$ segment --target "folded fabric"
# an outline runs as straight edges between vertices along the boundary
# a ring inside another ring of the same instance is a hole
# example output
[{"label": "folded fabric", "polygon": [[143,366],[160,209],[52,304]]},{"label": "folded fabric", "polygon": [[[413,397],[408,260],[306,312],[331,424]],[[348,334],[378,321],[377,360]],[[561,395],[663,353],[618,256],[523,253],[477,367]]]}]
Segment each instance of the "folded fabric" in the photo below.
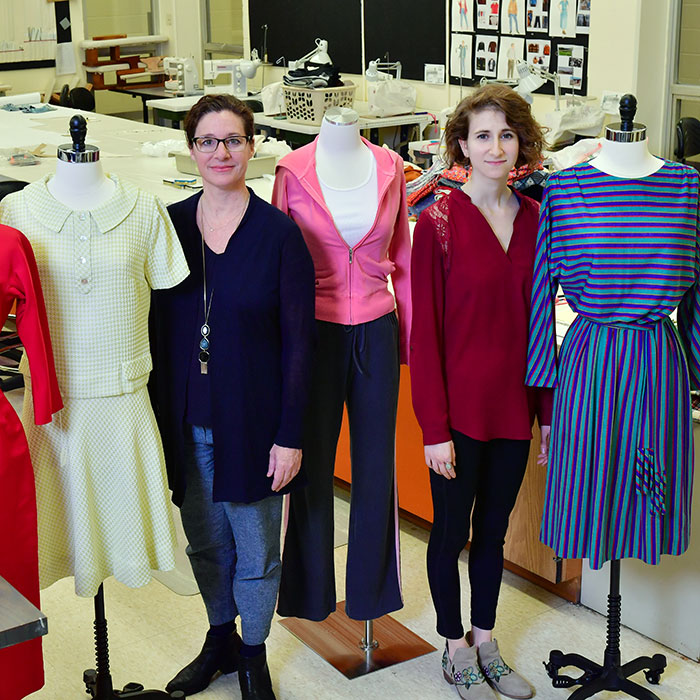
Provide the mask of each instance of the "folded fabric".
[{"label": "folded fabric", "polygon": [[336,67],[330,64],[316,64],[309,62],[301,68],[290,71],[282,77],[285,85],[298,87],[313,88],[338,87],[343,85]]},{"label": "folded fabric", "polygon": [[409,215],[418,218],[422,212],[432,204],[448,194],[451,190],[451,188],[438,187],[432,192],[426,196],[414,205],[408,207]]},{"label": "folded fabric", "polygon": [[57,110],[55,109],[57,108],[44,104],[37,106],[29,104],[16,105],[12,103],[6,103],[1,108],[6,111],[21,111],[25,113],[40,113]]}]

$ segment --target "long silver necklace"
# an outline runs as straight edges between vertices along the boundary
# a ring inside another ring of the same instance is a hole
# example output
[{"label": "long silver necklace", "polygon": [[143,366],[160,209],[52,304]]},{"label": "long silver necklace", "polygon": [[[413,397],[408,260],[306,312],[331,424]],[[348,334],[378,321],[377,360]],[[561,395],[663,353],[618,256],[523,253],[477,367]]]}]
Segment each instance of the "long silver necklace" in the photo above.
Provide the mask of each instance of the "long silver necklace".
[{"label": "long silver necklace", "polygon": [[[211,329],[209,325],[209,316],[215,289],[213,287],[207,302],[207,289],[206,266],[204,242],[204,237],[202,234],[201,241],[203,280],[203,302],[204,322],[200,328],[201,338],[199,342],[200,351],[198,357],[200,364],[200,374],[208,374],[208,362],[210,358],[210,337]],[[249,200],[249,195],[242,209],[233,219],[223,225],[229,225],[237,218],[239,224],[247,208]],[[216,227],[212,227],[206,217],[203,206],[202,205],[201,214],[202,222],[212,233]]]},{"label": "long silver necklace", "polygon": [[209,316],[214,293],[213,287],[207,304],[207,288],[206,265],[204,243],[204,238],[202,235],[201,242],[202,263],[203,275],[203,300],[204,322],[200,328],[201,338],[199,345],[200,350],[198,358],[200,363],[200,374],[208,374],[208,362],[210,358],[210,335]]}]

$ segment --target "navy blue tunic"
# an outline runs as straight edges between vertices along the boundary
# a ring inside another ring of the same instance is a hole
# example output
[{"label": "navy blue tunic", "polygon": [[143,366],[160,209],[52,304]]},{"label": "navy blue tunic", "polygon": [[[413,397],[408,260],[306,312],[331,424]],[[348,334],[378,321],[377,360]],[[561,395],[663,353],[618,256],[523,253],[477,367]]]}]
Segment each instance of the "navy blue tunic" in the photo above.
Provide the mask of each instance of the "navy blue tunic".
[{"label": "navy blue tunic", "polygon": [[[217,263],[215,293],[210,312],[211,350],[209,365],[212,428],[214,439],[214,500],[251,503],[272,495],[272,478],[266,476],[272,444],[302,449],[303,420],[308,396],[315,334],[313,262],[296,223],[251,192],[247,212]],[[149,388],[161,432],[174,503],[181,504],[185,487],[183,425],[186,413],[187,389],[193,346],[200,338],[202,291],[201,235],[195,219],[200,192],[168,208],[190,269],[190,276],[175,288],[153,291],[151,314],[151,344],[154,366]],[[280,492],[283,493],[300,484],[299,476]]]}]

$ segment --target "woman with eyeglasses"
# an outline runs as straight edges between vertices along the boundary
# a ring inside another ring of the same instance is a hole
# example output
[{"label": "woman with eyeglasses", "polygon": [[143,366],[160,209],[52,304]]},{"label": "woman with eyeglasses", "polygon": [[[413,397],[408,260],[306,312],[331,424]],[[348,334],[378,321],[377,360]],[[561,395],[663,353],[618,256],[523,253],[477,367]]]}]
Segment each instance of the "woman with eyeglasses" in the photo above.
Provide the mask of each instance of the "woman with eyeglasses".
[{"label": "woman with eyeglasses", "polygon": [[[274,700],[265,649],[279,586],[282,495],[295,486],[301,462],[302,419],[307,398],[314,333],[314,273],[312,261],[298,227],[289,218],[254,194],[245,184],[246,169],[253,152],[253,114],[243,102],[226,94],[201,97],[186,116],[185,129],[190,152],[202,177],[203,191],[168,207],[192,273],[180,286],[154,294],[151,314],[154,366],[150,388],[163,439],[174,502],[179,506],[189,545],[187,551],[205,604],[209,626],[201,653],[169,682],[166,691],[181,690],[188,696],[204,690],[219,673],[239,672],[242,699]],[[240,636],[235,624],[240,615]]]}]

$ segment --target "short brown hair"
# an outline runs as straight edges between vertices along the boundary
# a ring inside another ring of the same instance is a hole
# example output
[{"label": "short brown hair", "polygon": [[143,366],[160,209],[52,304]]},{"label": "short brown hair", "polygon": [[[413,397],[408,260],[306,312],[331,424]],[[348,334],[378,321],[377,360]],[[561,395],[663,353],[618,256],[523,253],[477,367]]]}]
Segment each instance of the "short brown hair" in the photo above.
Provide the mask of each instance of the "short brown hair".
[{"label": "short brown hair", "polygon": [[207,113],[229,111],[239,116],[243,122],[245,135],[251,142],[254,135],[254,120],[253,113],[246,103],[229,94],[213,94],[203,96],[194,104],[185,117],[184,125],[188,146],[192,148],[196,130],[199,122]]},{"label": "short brown hair", "polygon": [[509,86],[492,83],[481,87],[460,102],[447,122],[445,134],[448,162],[450,167],[456,164],[468,165],[468,159],[463,153],[458,140],[467,140],[469,132],[470,117],[474,113],[487,109],[498,109],[505,115],[506,122],[518,136],[519,152],[515,165],[519,167],[523,165],[536,166],[542,156],[541,151],[545,145],[544,130],[532,115],[530,105]]}]

